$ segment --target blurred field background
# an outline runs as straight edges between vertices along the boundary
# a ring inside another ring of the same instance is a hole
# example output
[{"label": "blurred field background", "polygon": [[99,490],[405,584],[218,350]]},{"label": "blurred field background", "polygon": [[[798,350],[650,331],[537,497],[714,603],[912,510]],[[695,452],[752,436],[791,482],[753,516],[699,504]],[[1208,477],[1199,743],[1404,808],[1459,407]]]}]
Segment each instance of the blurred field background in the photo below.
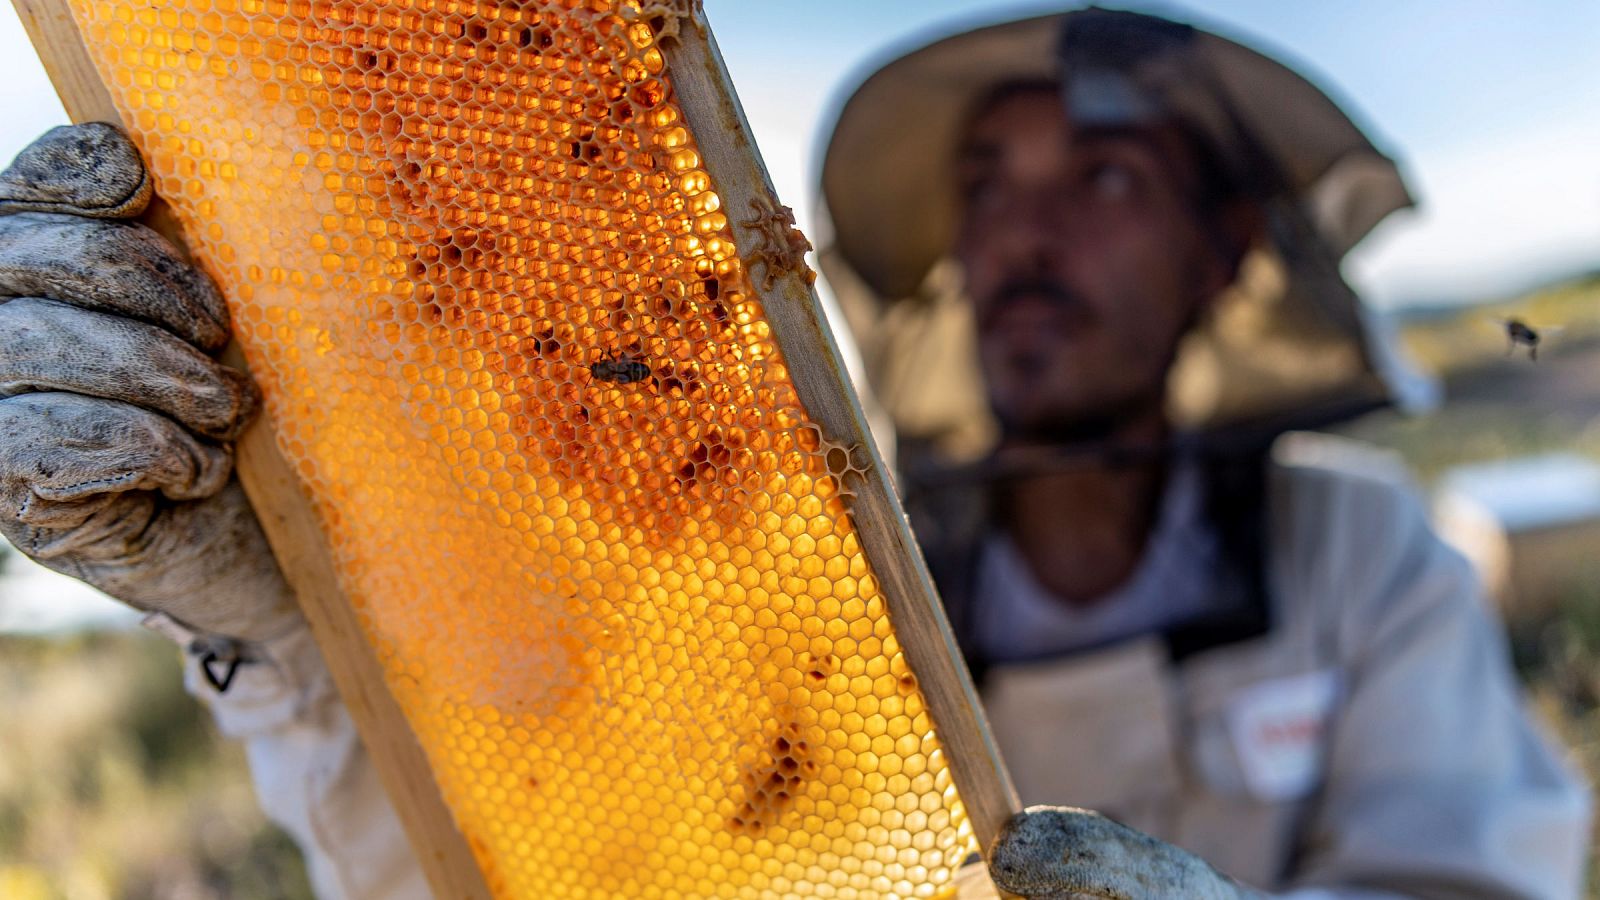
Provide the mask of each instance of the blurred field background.
[{"label": "blurred field background", "polygon": [[283,899],[312,897],[297,850],[286,836],[266,823],[257,809],[241,750],[217,736],[206,713],[182,689],[177,656],[170,641],[139,631],[89,632],[69,637],[0,636],[0,834],[0,898],[7,900],[97,900],[104,898],[183,900],[226,897]]},{"label": "blurred field background", "polygon": [[[68,635],[0,636],[0,864],[0,899],[27,900],[122,898],[309,898],[311,894],[294,847],[257,812],[240,750],[217,736],[204,711],[182,692],[176,652],[166,640],[124,627]],[[1501,303],[1410,316],[1402,337],[1415,355],[1443,376],[1448,401],[1437,413],[1415,419],[1379,413],[1350,426],[1346,433],[1400,451],[1426,487],[1457,466],[1561,452],[1600,462],[1600,277],[1597,273]],[[1514,655],[1534,706],[1595,780],[1600,771],[1600,544],[1584,539],[1540,558],[1541,570],[1504,607]],[[1563,327],[1531,362],[1524,349],[1507,356],[1498,316]],[[4,562],[15,570],[27,565],[12,553]],[[8,598],[0,590],[0,621]]]},{"label": "blurred field background", "polygon": [[[1573,471],[1559,457],[1574,457],[1586,464],[1600,464],[1600,271],[1501,302],[1452,310],[1412,311],[1401,335],[1412,355],[1442,378],[1445,394],[1443,406],[1431,415],[1409,418],[1390,413],[1373,414],[1344,430],[1352,436],[1395,449],[1408,461],[1422,484],[1437,491],[1457,467],[1518,461],[1551,462],[1557,476]],[[1549,725],[1593,783],[1600,783],[1600,517],[1580,515],[1508,533],[1498,595],[1514,659],[1534,710]],[[1529,505],[1594,506],[1597,485],[1592,478],[1529,487]],[[1508,316],[1557,332],[1542,343],[1536,363],[1522,347],[1509,354],[1501,320]],[[1600,896],[1600,860],[1590,860],[1589,896]],[[1496,581],[1492,560],[1487,580]]]}]

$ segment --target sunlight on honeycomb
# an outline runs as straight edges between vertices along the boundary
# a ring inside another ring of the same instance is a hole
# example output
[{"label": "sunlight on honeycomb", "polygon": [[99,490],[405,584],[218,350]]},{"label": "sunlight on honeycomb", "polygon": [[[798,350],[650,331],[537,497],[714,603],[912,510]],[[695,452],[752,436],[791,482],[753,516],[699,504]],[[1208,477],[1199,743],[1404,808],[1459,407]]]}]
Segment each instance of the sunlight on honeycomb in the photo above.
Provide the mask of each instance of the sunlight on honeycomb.
[{"label": "sunlight on honeycomb", "polygon": [[973,843],[944,758],[848,516],[826,443],[801,407],[666,76],[649,17],[614,2],[73,0],[75,14],[111,90],[201,260],[226,288],[240,339],[279,428],[279,444],[309,487],[329,533],[340,575],[495,894],[515,898],[938,897]]}]

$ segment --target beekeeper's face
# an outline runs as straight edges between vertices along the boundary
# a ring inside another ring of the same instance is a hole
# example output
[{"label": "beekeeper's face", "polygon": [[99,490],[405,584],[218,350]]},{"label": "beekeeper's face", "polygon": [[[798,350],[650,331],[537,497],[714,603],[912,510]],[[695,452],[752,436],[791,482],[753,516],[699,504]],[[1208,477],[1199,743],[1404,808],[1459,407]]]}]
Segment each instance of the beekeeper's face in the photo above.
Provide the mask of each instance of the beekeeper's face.
[{"label": "beekeeper's face", "polygon": [[1161,407],[1167,374],[1179,341],[1207,301],[1227,285],[1232,276],[1198,210],[1194,154],[1175,129],[1093,130],[1073,126],[1056,91],[1037,88],[1002,94],[972,121],[959,159],[958,174],[964,213],[954,253],[964,268],[967,293],[975,306],[982,366],[992,405],[1009,437],[1047,439],[1106,432],[1129,415]]}]

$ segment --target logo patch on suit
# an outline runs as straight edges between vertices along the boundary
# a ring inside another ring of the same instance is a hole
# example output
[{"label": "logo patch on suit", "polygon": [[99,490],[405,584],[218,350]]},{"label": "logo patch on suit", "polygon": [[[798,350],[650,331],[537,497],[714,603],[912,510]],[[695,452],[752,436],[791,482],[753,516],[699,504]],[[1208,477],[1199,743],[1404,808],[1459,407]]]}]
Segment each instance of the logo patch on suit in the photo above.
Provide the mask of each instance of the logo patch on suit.
[{"label": "logo patch on suit", "polygon": [[1317,785],[1322,770],[1326,727],[1339,693],[1338,673],[1331,669],[1257,683],[1234,694],[1227,711],[1228,727],[1249,791],[1262,800],[1281,801],[1303,797]]}]

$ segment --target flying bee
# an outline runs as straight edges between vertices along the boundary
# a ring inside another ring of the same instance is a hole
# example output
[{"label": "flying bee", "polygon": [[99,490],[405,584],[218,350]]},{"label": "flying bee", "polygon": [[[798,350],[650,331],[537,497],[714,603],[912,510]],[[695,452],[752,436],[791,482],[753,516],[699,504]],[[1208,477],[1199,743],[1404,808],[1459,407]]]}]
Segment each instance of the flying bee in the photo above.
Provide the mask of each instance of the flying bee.
[{"label": "flying bee", "polygon": [[1536,360],[1539,346],[1542,340],[1559,333],[1561,328],[1552,328],[1536,329],[1518,318],[1500,318],[1496,320],[1502,325],[1508,341],[1506,355],[1511,355],[1519,345],[1528,347],[1529,360]]},{"label": "flying bee", "polygon": [[638,357],[622,355],[612,355],[590,365],[589,369],[591,376],[597,380],[620,384],[630,384],[653,378],[653,373],[648,364]]}]

